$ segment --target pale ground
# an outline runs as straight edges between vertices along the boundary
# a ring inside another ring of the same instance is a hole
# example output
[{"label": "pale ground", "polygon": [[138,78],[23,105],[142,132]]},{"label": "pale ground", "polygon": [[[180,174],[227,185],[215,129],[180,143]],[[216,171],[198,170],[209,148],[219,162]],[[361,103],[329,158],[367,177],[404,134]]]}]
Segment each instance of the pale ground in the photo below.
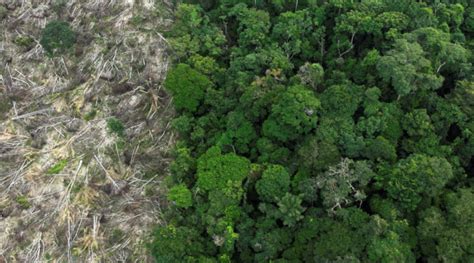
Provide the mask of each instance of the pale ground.
[{"label": "pale ground", "polygon": [[[170,6],[162,1],[144,0],[69,0],[55,13],[53,6],[61,0],[0,0],[0,6],[8,9],[5,17],[0,14],[0,262],[151,262],[144,246],[149,237],[152,226],[160,222],[160,205],[164,202],[160,188],[160,182],[166,174],[174,136],[170,129],[170,120],[173,114],[170,98],[160,87],[168,67],[167,44],[160,32],[170,26],[169,12]],[[58,18],[69,22],[77,35],[77,42],[70,54],[53,59],[46,57],[39,42],[42,30],[47,22]],[[122,139],[108,130],[107,121],[113,115],[125,125],[125,135]],[[29,46],[18,45],[20,37],[32,40]]]}]

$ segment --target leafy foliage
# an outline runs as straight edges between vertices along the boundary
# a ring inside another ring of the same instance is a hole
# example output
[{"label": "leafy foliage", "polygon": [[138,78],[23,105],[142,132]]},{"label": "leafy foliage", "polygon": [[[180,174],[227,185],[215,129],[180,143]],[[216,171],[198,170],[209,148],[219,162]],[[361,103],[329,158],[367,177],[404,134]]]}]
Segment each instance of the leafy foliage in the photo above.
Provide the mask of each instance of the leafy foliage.
[{"label": "leafy foliage", "polygon": [[190,1],[176,5],[174,28],[166,34],[173,48],[175,66],[168,74],[165,86],[172,95],[178,115],[172,124],[180,138],[174,149],[174,161],[171,167],[169,199],[172,205],[167,210],[168,226],[157,227],[151,250],[158,262],[470,262],[474,256],[473,216],[474,94],[472,59],[474,25],[473,4],[468,1],[342,1],[284,0],[262,1]]},{"label": "leafy foliage", "polygon": [[28,36],[20,36],[16,38],[14,42],[19,46],[20,46],[26,49],[31,49],[33,47],[34,41],[35,40]]},{"label": "leafy foliage", "polygon": [[280,200],[278,203],[279,210],[282,216],[284,226],[285,225],[290,226],[290,227],[295,225],[295,224],[299,221],[304,218],[303,217],[302,213],[303,213],[305,209],[301,206],[302,199],[289,193],[286,193]]},{"label": "leafy foliage", "polygon": [[73,47],[76,40],[75,34],[72,30],[67,22],[61,21],[52,21],[47,24],[42,33],[40,43],[43,47],[49,57],[52,57],[64,54],[66,52]]},{"label": "leafy foliage", "polygon": [[173,94],[175,107],[180,110],[186,110],[190,112],[195,112],[204,97],[204,93],[207,88],[211,86],[211,82],[203,75],[186,64],[178,64],[175,68],[170,71],[165,82],[165,87]]},{"label": "leafy foliage", "polygon": [[281,198],[289,191],[290,181],[290,177],[288,173],[283,166],[279,165],[272,165],[266,169],[263,173],[262,177],[256,184],[256,190],[262,200],[266,202],[275,202]]},{"label": "leafy foliage", "polygon": [[423,196],[432,197],[438,196],[440,191],[453,176],[452,167],[448,161],[442,158],[425,156],[426,155],[414,154],[406,159],[400,160],[396,166],[392,170],[386,188],[390,197],[399,201],[400,205],[405,208],[413,211],[420,202]]},{"label": "leafy foliage", "polygon": [[51,175],[60,173],[66,166],[68,164],[68,160],[64,159],[62,160],[61,160],[48,169],[47,174],[49,174]]},{"label": "leafy foliage", "polygon": [[197,170],[197,187],[204,190],[211,191],[219,189],[223,189],[234,182],[241,183],[246,176],[248,175],[250,164],[245,158],[232,154],[228,154],[222,155],[220,149],[214,146],[198,159]]},{"label": "leafy foliage", "polygon": [[416,90],[435,90],[441,87],[443,78],[436,74],[430,61],[424,57],[424,51],[418,43],[410,43],[403,39],[398,39],[395,43],[395,48],[387,52],[387,55],[382,57],[377,65],[377,69],[382,78],[393,86],[399,96],[405,96]]},{"label": "leafy foliage", "polygon": [[173,201],[179,207],[187,208],[188,207],[192,206],[192,194],[188,188],[185,185],[181,184],[180,185],[176,185],[171,188],[167,196],[169,200]]},{"label": "leafy foliage", "polygon": [[201,240],[198,231],[185,227],[176,227],[171,225],[157,229],[155,235],[160,236],[160,239],[156,239],[154,243],[149,246],[156,258],[157,262],[180,262],[181,260],[192,261],[190,260],[204,252],[204,244],[200,242]]},{"label": "leafy foliage", "polygon": [[107,119],[107,126],[110,132],[115,134],[120,137],[123,137],[124,135],[125,128],[122,122],[118,119],[114,117]]},{"label": "leafy foliage", "polygon": [[473,195],[472,189],[468,189],[462,188],[455,192],[448,193],[443,199],[443,204],[446,208],[445,212],[436,207],[429,208],[422,213],[422,220],[417,228],[420,237],[423,242],[421,242],[421,248],[429,259],[434,259],[441,258],[448,261],[461,261],[470,260],[474,254],[471,249],[474,244],[472,231],[474,226],[473,216],[474,208],[472,201]]},{"label": "leafy foliage", "polygon": [[296,139],[297,137],[305,134],[316,127],[317,119],[317,115],[316,113],[320,106],[320,102],[311,94],[313,93],[302,86],[293,86],[286,90],[271,108],[271,113],[269,117],[263,124],[263,134],[268,137],[273,138],[283,142]]},{"label": "leafy foliage", "polygon": [[27,196],[18,196],[16,199],[16,201],[21,208],[23,209],[27,209],[31,207],[31,202],[30,204],[29,200]]}]

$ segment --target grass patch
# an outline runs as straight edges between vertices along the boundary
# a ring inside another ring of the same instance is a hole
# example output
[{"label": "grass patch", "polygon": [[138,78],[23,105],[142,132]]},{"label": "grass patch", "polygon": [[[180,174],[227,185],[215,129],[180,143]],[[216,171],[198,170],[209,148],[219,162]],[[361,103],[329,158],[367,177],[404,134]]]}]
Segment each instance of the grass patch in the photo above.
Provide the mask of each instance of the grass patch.
[{"label": "grass patch", "polygon": [[125,128],[122,122],[118,119],[114,117],[110,118],[109,118],[107,122],[107,126],[109,130],[112,134],[116,134],[117,136],[122,137],[124,136],[124,132]]},{"label": "grass patch", "polygon": [[15,44],[21,47],[28,49],[32,48],[34,44],[34,39],[28,36],[18,36],[14,41]]},{"label": "grass patch", "polygon": [[49,174],[51,175],[60,173],[65,167],[66,166],[68,161],[65,159],[63,160],[62,160],[57,163],[50,168],[48,169],[47,174]]},{"label": "grass patch", "polygon": [[16,199],[16,201],[20,206],[23,209],[27,209],[31,207],[31,205],[27,197],[25,196],[18,196]]}]

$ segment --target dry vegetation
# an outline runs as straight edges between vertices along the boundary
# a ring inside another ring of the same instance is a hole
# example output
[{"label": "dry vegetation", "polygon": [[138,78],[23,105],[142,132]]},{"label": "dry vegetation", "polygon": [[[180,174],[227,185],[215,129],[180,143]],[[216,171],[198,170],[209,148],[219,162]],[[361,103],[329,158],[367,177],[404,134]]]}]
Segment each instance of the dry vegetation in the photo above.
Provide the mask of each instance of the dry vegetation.
[{"label": "dry vegetation", "polygon": [[[173,113],[170,99],[160,86],[169,63],[166,54],[166,41],[159,32],[169,26],[168,11],[170,6],[162,1],[136,0],[0,0],[0,262],[149,262],[143,246],[152,225],[160,221],[160,181],[166,172],[169,152],[174,136],[169,129],[169,122]],[[39,43],[41,32],[47,22],[56,19],[68,21],[77,35],[77,42],[70,54],[48,59]],[[108,129],[107,122],[114,115],[125,127],[123,136],[117,136]]]}]

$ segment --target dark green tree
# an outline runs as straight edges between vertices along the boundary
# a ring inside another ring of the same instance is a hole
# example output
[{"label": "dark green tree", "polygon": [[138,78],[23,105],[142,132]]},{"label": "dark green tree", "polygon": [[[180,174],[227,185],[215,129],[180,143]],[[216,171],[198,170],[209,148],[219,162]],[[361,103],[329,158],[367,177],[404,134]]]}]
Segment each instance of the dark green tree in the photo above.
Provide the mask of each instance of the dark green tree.
[{"label": "dark green tree", "polygon": [[67,22],[54,20],[48,23],[42,32],[40,43],[49,57],[58,56],[64,54],[73,47],[76,41],[76,35]]},{"label": "dark green tree", "polygon": [[157,262],[179,262],[183,260],[190,262],[198,260],[205,252],[206,243],[203,239],[198,231],[192,228],[186,227],[178,227],[171,225],[166,226],[160,226],[155,231],[156,238],[153,241],[149,246]]},{"label": "dark green tree", "polygon": [[176,5],[173,28],[164,35],[169,41],[174,66],[164,83],[176,104],[177,116],[172,124],[179,137],[167,181],[169,206],[164,216],[169,225],[157,228],[152,251],[158,262],[453,262],[470,262],[474,257],[472,227],[474,131],[473,77],[474,20],[472,4],[466,0],[366,0],[362,1],[340,0],[321,1],[309,0],[221,0],[190,0]]},{"label": "dark green tree", "polygon": [[301,197],[293,195],[289,193],[287,193],[279,200],[278,205],[280,215],[283,221],[283,224],[290,227],[295,226],[297,222],[304,218],[302,214],[305,209],[301,205],[302,201]]},{"label": "dark green tree", "polygon": [[420,216],[421,221],[417,229],[420,240],[421,250],[426,259],[455,262],[456,261],[469,261],[474,255],[473,246],[474,248],[474,235],[473,237],[474,222],[473,218],[474,214],[474,195],[471,189],[460,189],[456,192],[451,192],[444,196],[443,200],[443,204],[447,211],[442,210],[437,207],[432,207],[422,212]]},{"label": "dark green tree", "polygon": [[171,93],[174,97],[174,104],[177,110],[184,110],[192,113],[196,111],[199,105],[203,100],[206,89],[212,87],[212,82],[204,75],[193,69],[189,65],[183,64],[179,64],[169,72],[165,82],[165,86]]},{"label": "dark green tree", "polygon": [[452,166],[446,159],[418,154],[414,154],[405,159],[399,161],[392,170],[386,183],[386,188],[390,197],[398,201],[401,207],[411,211],[416,209],[424,197],[433,198],[441,194],[444,187],[453,176]]},{"label": "dark green tree", "polygon": [[317,113],[320,107],[320,102],[311,91],[302,86],[292,86],[285,91],[272,107],[270,117],[263,123],[263,134],[266,136],[283,142],[296,139],[297,137],[307,133],[316,127],[318,116],[317,118]]},{"label": "dark green tree", "polygon": [[285,195],[289,191],[290,181],[290,177],[288,173],[284,167],[280,165],[271,165],[263,172],[262,177],[256,184],[256,190],[259,195],[262,201],[269,202],[276,202]]},{"label": "dark green tree", "polygon": [[418,43],[411,43],[404,39],[397,39],[394,46],[394,49],[390,50],[386,55],[381,57],[377,65],[377,70],[380,76],[388,83],[392,85],[399,97],[400,96],[405,96],[417,90],[435,90],[441,87],[443,79],[443,77],[439,76],[429,60],[424,55],[424,51]]}]

